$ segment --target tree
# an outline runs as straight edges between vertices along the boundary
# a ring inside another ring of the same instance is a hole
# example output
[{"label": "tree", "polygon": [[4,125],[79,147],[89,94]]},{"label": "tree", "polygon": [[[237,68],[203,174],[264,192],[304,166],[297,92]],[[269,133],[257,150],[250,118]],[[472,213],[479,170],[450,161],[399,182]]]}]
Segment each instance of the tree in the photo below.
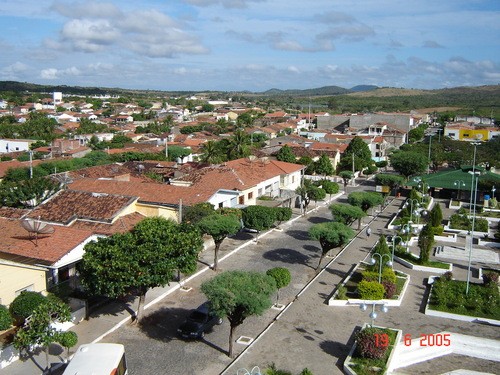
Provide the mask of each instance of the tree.
[{"label": "tree", "polygon": [[76,345],[78,341],[78,336],[75,332],[71,331],[66,331],[64,332],[60,332],[56,337],[56,341],[62,346],[67,349],[67,360],[69,360],[69,352],[70,348]]},{"label": "tree", "polygon": [[403,176],[391,174],[377,174],[375,177],[375,182],[377,185],[388,186],[392,190],[396,188],[397,188],[403,184],[405,180]]},{"label": "tree", "polygon": [[319,200],[323,200],[326,196],[326,192],[323,189],[313,185],[312,185],[308,188],[307,193],[308,197],[313,200],[315,201],[315,205],[317,205],[317,201]]},{"label": "tree", "polygon": [[216,271],[218,263],[218,253],[221,245],[224,239],[235,234],[240,230],[241,226],[239,219],[235,216],[229,215],[225,216],[220,214],[212,214],[214,215],[207,216],[200,220],[197,224],[202,233],[210,235],[213,239],[215,244],[214,255],[214,263],[213,270]]},{"label": "tree", "polygon": [[427,224],[421,229],[418,239],[418,245],[420,249],[420,261],[424,264],[429,261],[430,252],[434,243],[434,235],[431,226]]},{"label": "tree", "polygon": [[278,221],[278,227],[280,226],[283,221],[287,221],[291,219],[292,215],[293,212],[291,208],[287,207],[274,207],[274,209],[276,217],[276,221]]},{"label": "tree", "polygon": [[421,153],[413,152],[405,152],[399,151],[393,153],[390,157],[391,164],[394,169],[395,170],[407,178],[412,175],[424,172],[428,165],[428,159],[426,155]]},{"label": "tree", "polygon": [[332,164],[330,160],[326,154],[322,154],[319,159],[315,164],[315,169],[318,174],[322,174],[324,176],[329,176],[334,174],[334,169]]},{"label": "tree", "polygon": [[361,137],[355,136],[351,141],[346,149],[342,155],[339,164],[339,170],[352,170],[353,164],[354,160],[354,167],[355,171],[360,171],[372,164],[372,157],[371,152],[367,144]]},{"label": "tree", "polygon": [[332,214],[334,221],[343,223],[349,227],[354,221],[358,220],[358,230],[361,224],[361,219],[367,215],[365,211],[363,211],[360,207],[347,204],[339,204],[335,203],[328,206]]},{"label": "tree", "polygon": [[270,296],[276,289],[276,284],[274,278],[263,273],[247,271],[226,271],[203,283],[201,289],[208,299],[215,314],[220,317],[226,317],[230,323],[229,348],[229,356],[233,358],[233,340],[235,329],[244,322],[247,317],[254,315],[260,315],[273,304],[271,303]]},{"label": "tree", "polygon": [[0,305],[0,331],[6,330],[10,328],[12,326],[13,320],[11,315],[7,307],[3,305]]},{"label": "tree", "polygon": [[192,205],[194,206],[188,206],[186,207],[182,216],[182,220],[183,222],[195,225],[196,224],[205,217],[213,215],[216,212],[213,205],[207,202],[203,202]]},{"label": "tree", "polygon": [[279,299],[279,292],[281,288],[285,287],[290,284],[291,279],[291,275],[290,271],[286,268],[282,267],[276,267],[266,271],[266,274],[270,276],[275,280],[276,286],[278,290],[277,291],[276,305],[278,305]]},{"label": "tree", "polygon": [[346,193],[346,190],[348,182],[354,177],[353,173],[350,171],[345,170],[340,172],[339,175],[343,180],[344,188],[344,193]]},{"label": "tree", "polygon": [[16,182],[3,181],[0,184],[0,204],[4,206],[22,208],[33,208],[49,197],[61,189],[61,184],[48,178],[43,177],[39,177]]},{"label": "tree", "polygon": [[335,182],[331,181],[327,179],[323,179],[318,182],[319,184],[325,192],[327,194],[329,194],[330,201],[331,199],[332,194],[337,194],[339,191],[339,185]]},{"label": "tree", "polygon": [[351,192],[348,197],[348,203],[354,206],[360,207],[365,213],[371,208],[377,205],[382,204],[384,200],[383,196],[379,193],[375,192]]},{"label": "tree", "polygon": [[272,207],[260,206],[247,206],[242,211],[242,218],[244,226],[247,228],[256,229],[254,230],[260,231],[268,229],[273,225],[276,220],[276,211]]},{"label": "tree", "polygon": [[292,151],[292,150],[288,145],[284,145],[278,152],[276,155],[277,160],[290,163],[296,163],[296,158]]},{"label": "tree", "polygon": [[219,163],[219,162],[223,160],[223,154],[217,142],[213,140],[208,140],[208,141],[202,144],[201,149],[202,153],[201,161],[206,163],[213,164]]},{"label": "tree", "polygon": [[49,347],[53,342],[57,342],[57,338],[60,333],[52,325],[57,322],[63,323],[71,320],[71,312],[69,306],[56,298],[49,298],[37,306],[33,312],[20,329],[16,333],[13,343],[14,347],[20,351],[24,350],[29,353],[33,347],[40,346],[45,348],[47,367],[49,369]]},{"label": "tree", "polygon": [[391,254],[391,250],[390,250],[388,245],[386,239],[385,235],[381,235],[378,240],[376,245],[373,251],[376,253],[383,255],[386,254]]},{"label": "tree", "polygon": [[139,297],[139,301],[135,321],[139,320],[141,315],[146,293],[150,288],[164,286],[174,279],[174,271],[189,273],[195,270],[199,252],[202,247],[202,239],[197,229],[189,225],[181,225],[169,220],[159,217],[152,217],[143,220],[135,226],[132,232],[123,234],[119,233],[90,242],[86,245],[81,267],[82,284],[91,295],[103,295],[113,298],[124,296],[135,292]]},{"label": "tree", "polygon": [[24,324],[25,320],[30,316],[37,307],[46,301],[46,297],[41,294],[42,293],[31,291],[22,291],[12,302],[9,306],[9,311],[11,315],[14,319],[16,325],[20,326],[20,325]]},{"label": "tree", "polygon": [[430,213],[430,226],[433,227],[440,227],[442,224],[443,216],[441,208],[439,203],[437,202],[432,209]]},{"label": "tree", "polygon": [[309,235],[313,240],[319,240],[322,250],[316,271],[318,271],[321,265],[322,260],[331,249],[342,246],[348,243],[350,239],[354,236],[354,231],[350,227],[338,222],[327,222],[313,225],[309,231]]}]

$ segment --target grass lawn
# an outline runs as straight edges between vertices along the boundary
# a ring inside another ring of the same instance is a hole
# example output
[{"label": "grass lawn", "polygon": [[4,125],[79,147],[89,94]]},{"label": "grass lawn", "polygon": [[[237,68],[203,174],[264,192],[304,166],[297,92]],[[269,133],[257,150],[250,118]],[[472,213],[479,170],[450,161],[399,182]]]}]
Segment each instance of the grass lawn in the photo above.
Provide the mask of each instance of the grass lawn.
[{"label": "grass lawn", "polygon": [[429,306],[431,309],[446,312],[463,315],[481,317],[500,320],[500,297],[498,285],[484,286],[486,285],[469,283],[469,291],[466,296],[466,281],[446,280],[439,279],[433,285]]},{"label": "grass lawn", "polygon": [[376,330],[381,334],[387,334],[389,338],[389,344],[388,349],[384,355],[381,359],[374,359],[364,358],[360,357],[356,350],[351,357],[352,364],[349,367],[355,371],[359,375],[369,375],[384,374],[386,370],[387,362],[392,351],[394,347],[397,335],[397,331],[389,329],[380,329]]},{"label": "grass lawn", "polygon": [[409,253],[405,252],[396,252],[395,255],[415,265],[419,265],[423,266],[439,268],[444,269],[448,269],[450,265],[442,262],[429,260],[428,262],[421,262],[419,258],[416,258]]}]

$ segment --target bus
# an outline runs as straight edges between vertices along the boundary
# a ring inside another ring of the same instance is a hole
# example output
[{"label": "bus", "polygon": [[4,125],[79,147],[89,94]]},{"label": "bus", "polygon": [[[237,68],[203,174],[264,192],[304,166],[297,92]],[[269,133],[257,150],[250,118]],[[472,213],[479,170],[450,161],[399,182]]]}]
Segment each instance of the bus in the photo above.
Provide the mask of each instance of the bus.
[{"label": "bus", "polygon": [[81,345],[76,352],[63,373],[63,375],[128,375],[124,346],[120,344],[110,343],[93,343],[89,344]]}]

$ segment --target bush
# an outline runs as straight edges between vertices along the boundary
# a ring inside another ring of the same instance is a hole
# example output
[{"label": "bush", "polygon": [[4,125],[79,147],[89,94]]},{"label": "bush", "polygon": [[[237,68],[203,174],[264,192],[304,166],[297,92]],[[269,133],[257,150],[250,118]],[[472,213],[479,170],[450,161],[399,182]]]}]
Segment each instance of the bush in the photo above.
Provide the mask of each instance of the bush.
[{"label": "bush", "polygon": [[10,328],[12,326],[12,322],[13,320],[9,311],[7,307],[3,305],[0,305],[0,331],[6,330]]},{"label": "bush", "polygon": [[369,281],[367,282],[377,281],[378,283],[378,271],[366,270],[362,272],[362,280]]},{"label": "bush", "polygon": [[386,281],[392,283],[396,283],[396,275],[393,269],[389,267],[385,267],[382,271],[382,281]]},{"label": "bush", "polygon": [[482,273],[482,278],[485,285],[492,283],[497,284],[499,279],[499,273],[498,273],[494,271],[487,271]]},{"label": "bush", "polygon": [[344,286],[342,285],[337,288],[337,292],[336,299],[341,300],[347,300],[347,288]]},{"label": "bush", "polygon": [[370,166],[363,170],[363,174],[366,175],[370,175],[376,173],[378,169],[375,165],[370,165]]},{"label": "bush", "polygon": [[16,323],[18,326],[23,324],[25,319],[30,316],[33,312],[38,306],[46,301],[46,297],[41,294],[37,292],[27,291],[22,291],[13,301],[9,306],[9,310]]},{"label": "bush", "polygon": [[453,279],[453,273],[450,271],[446,271],[448,272],[445,272],[442,276],[444,280],[449,281]]},{"label": "bush", "polygon": [[363,358],[375,359],[379,359],[383,358],[388,348],[377,344],[376,335],[384,332],[380,329],[372,328],[366,328],[356,334],[356,354]]},{"label": "bush", "polygon": [[384,298],[385,290],[382,284],[380,284],[376,281],[367,281],[363,280],[358,283],[358,292],[361,299],[372,300],[379,300]]},{"label": "bush", "polygon": [[431,228],[433,235],[437,235],[438,236],[442,235],[444,231],[444,227],[442,226],[438,226],[440,227],[433,227]]},{"label": "bush", "polygon": [[382,284],[384,288],[385,292],[384,298],[389,299],[391,299],[396,293],[397,288],[395,283],[393,283],[386,281],[382,281]]}]

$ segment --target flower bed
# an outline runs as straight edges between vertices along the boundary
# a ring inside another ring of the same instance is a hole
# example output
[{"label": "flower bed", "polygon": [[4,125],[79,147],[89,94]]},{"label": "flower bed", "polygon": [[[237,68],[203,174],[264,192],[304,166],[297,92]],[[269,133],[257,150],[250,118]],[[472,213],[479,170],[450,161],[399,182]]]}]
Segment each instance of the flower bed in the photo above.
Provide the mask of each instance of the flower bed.
[{"label": "flower bed", "polygon": [[436,261],[429,261],[424,264],[420,262],[419,257],[412,253],[400,252],[396,252],[394,258],[397,262],[417,271],[433,272],[438,273],[444,273],[453,269],[453,264],[449,263],[442,262]]},{"label": "flower bed", "polygon": [[402,335],[402,330],[379,327],[370,328],[366,323],[363,327],[361,332],[368,330],[372,331],[377,335],[379,335],[373,349],[383,349],[386,343],[381,340],[383,335],[387,335],[388,341],[389,341],[385,351],[380,358],[363,358],[358,347],[358,339],[351,349],[344,363],[343,369],[345,373],[353,375],[367,375],[384,374],[389,367],[393,357],[394,350]]}]

